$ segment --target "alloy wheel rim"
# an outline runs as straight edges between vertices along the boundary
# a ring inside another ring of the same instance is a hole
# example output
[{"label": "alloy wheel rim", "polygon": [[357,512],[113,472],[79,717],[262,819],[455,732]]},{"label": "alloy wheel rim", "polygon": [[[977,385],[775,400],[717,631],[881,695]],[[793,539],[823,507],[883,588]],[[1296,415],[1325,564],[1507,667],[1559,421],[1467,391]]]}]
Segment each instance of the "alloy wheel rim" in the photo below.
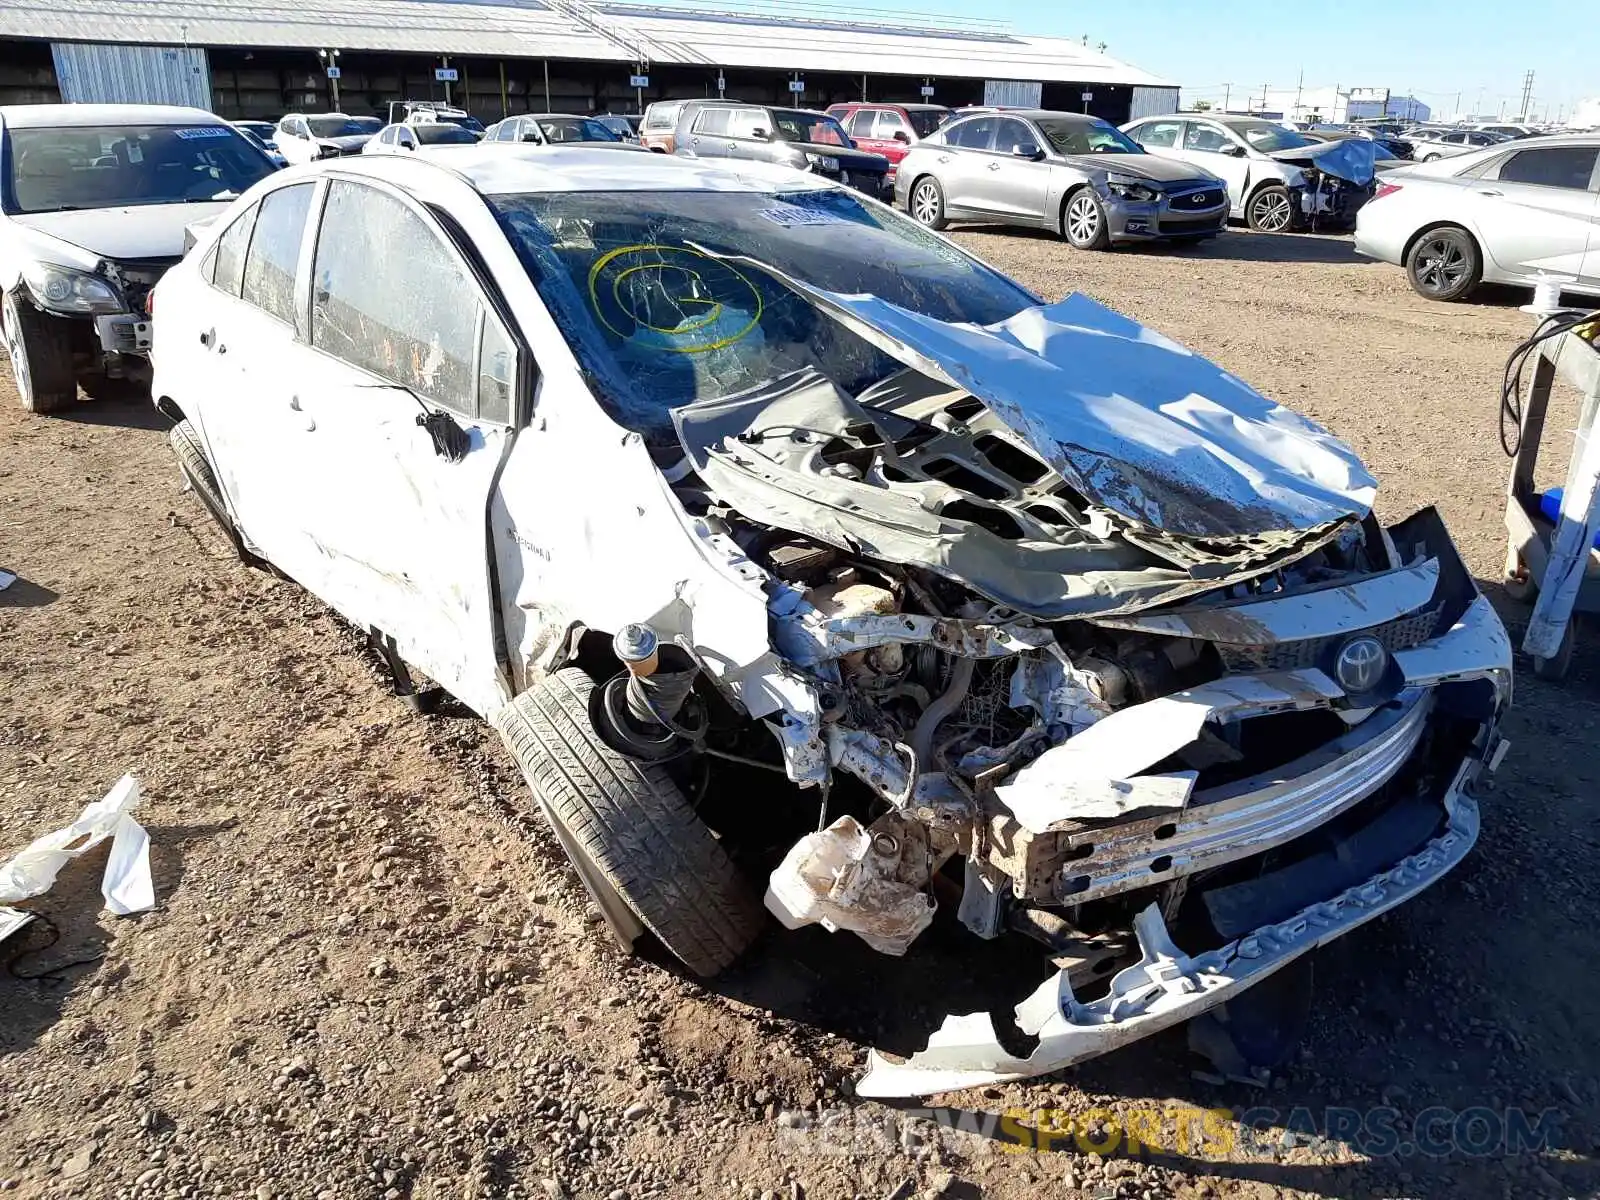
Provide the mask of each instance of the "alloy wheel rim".
[{"label": "alloy wheel rim", "polygon": [[1092,241],[1098,231],[1099,219],[1098,211],[1092,201],[1080,197],[1071,204],[1068,213],[1068,225],[1069,233],[1074,241],[1083,242]]},{"label": "alloy wheel rim", "polygon": [[918,186],[914,206],[915,214],[918,220],[925,224],[930,224],[935,219],[937,212],[937,202],[933,187],[929,184],[925,183]]},{"label": "alloy wheel rim", "polygon": [[15,302],[8,297],[5,304],[4,321],[4,337],[13,378],[21,398],[26,401],[31,399],[31,379],[25,354],[17,327]]},{"label": "alloy wheel rim", "polygon": [[1255,203],[1256,223],[1263,231],[1278,232],[1288,226],[1291,208],[1287,197],[1273,192],[1258,198]]},{"label": "alloy wheel rim", "polygon": [[1459,285],[1466,273],[1466,254],[1457,241],[1447,238],[1437,238],[1425,243],[1417,258],[1417,279],[1425,290],[1434,293],[1443,293]]}]

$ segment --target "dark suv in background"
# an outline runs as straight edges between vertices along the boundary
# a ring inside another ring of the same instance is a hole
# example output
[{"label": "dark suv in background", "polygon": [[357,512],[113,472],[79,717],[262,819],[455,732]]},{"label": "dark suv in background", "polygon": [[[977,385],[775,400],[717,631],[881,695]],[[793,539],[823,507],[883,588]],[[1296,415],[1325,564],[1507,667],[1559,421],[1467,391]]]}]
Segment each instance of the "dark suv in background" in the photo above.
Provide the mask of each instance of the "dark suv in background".
[{"label": "dark suv in background", "polygon": [[827,112],[841,123],[860,149],[884,155],[889,162],[888,179],[892,184],[899,164],[911,147],[938,129],[951,115],[951,110],[943,106],[928,104],[896,104],[854,102],[831,105]]},{"label": "dark suv in background", "polygon": [[[809,110],[716,100],[670,102],[678,107],[676,128],[672,136],[673,152],[682,156],[771,162],[807,170],[887,202],[892,193],[888,158],[858,149],[840,124],[829,115]],[[652,125],[648,113],[643,127]]]}]

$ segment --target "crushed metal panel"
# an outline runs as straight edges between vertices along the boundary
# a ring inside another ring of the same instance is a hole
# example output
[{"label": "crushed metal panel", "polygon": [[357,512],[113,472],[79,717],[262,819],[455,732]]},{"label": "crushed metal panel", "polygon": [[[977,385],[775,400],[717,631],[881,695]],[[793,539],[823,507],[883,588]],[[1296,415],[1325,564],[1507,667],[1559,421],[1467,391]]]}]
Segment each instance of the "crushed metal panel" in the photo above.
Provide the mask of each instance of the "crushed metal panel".
[{"label": "crushed metal panel", "polygon": [[1325,637],[1371,628],[1423,608],[1434,595],[1441,575],[1438,561],[1430,558],[1422,563],[1347,583],[1331,585],[1282,595],[1142,614],[1094,619],[1093,623],[1112,628],[1217,642],[1260,645]]},{"label": "crushed metal panel", "polygon": [[1150,809],[1181,809],[1188,803],[1198,772],[1188,771],[1156,775],[1142,775],[1129,779],[1107,778],[1068,778],[1045,781],[1032,778],[996,788],[996,795],[1023,827],[1033,833],[1046,833],[1066,821],[1091,820],[1115,820]]},{"label": "crushed metal panel", "polygon": [[989,1013],[951,1015],[930,1038],[926,1049],[897,1064],[872,1050],[867,1071],[856,1087],[857,1096],[879,1099],[916,1097],[1044,1075],[1127,1044],[1214,1008],[1303,955],[1421,893],[1459,863],[1476,841],[1480,824],[1477,801],[1465,790],[1481,768],[1476,762],[1463,763],[1444,798],[1448,819],[1445,831],[1393,867],[1276,925],[1266,926],[1214,950],[1190,956],[1174,945],[1155,905],[1144,910],[1134,921],[1142,952],[1140,962],[1116,974],[1105,997],[1087,1003],[1076,999],[1065,970],[1050,978],[1015,1008],[1018,1029],[1039,1038],[1038,1047],[1025,1059],[1010,1054],[1000,1045]]}]

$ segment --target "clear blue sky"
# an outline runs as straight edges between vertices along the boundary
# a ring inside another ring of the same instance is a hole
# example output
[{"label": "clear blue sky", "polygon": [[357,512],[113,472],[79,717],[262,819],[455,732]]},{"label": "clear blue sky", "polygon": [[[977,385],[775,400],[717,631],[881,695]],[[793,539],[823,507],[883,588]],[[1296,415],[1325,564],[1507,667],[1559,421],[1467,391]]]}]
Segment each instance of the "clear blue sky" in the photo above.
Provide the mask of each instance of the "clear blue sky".
[{"label": "clear blue sky", "polygon": [[[1508,0],[1334,0],[1330,3],[1241,3],[1234,0],[1136,0],[1130,3],[1052,4],[1023,0],[922,0],[927,13],[1006,21],[1014,32],[1090,38],[1090,45],[1106,42],[1108,54],[1183,84],[1185,102],[1198,98],[1221,101],[1225,82],[1239,91],[1294,87],[1302,69],[1306,86],[1389,87],[1395,94],[1414,93],[1442,116],[1453,112],[1459,91],[1463,109],[1474,109],[1481,91],[1483,109],[1492,116],[1504,100],[1509,113],[1519,107],[1524,72],[1535,71],[1532,111],[1541,115],[1600,93],[1600,10],[1591,3],[1561,4],[1513,3]],[[906,0],[868,0],[868,7],[911,9]]]}]

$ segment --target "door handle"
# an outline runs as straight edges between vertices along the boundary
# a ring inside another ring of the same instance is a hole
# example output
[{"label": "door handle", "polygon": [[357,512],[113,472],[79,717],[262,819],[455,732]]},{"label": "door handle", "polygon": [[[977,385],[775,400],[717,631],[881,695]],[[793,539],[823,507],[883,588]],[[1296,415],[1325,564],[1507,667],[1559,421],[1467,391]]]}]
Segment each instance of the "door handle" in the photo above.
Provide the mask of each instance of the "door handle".
[{"label": "door handle", "polygon": [[1501,190],[1488,188],[1480,188],[1474,190],[1480,195],[1492,197],[1501,197],[1505,194]]},{"label": "door handle", "polygon": [[996,162],[987,163],[987,169],[991,171],[996,171],[1000,169],[1000,163]]},{"label": "door handle", "polygon": [[215,340],[215,328],[200,333],[199,338],[200,344],[205,347],[210,348],[213,344]]},{"label": "door handle", "polygon": [[941,163],[948,163],[951,159],[952,156],[948,155],[938,155],[935,160]]}]

